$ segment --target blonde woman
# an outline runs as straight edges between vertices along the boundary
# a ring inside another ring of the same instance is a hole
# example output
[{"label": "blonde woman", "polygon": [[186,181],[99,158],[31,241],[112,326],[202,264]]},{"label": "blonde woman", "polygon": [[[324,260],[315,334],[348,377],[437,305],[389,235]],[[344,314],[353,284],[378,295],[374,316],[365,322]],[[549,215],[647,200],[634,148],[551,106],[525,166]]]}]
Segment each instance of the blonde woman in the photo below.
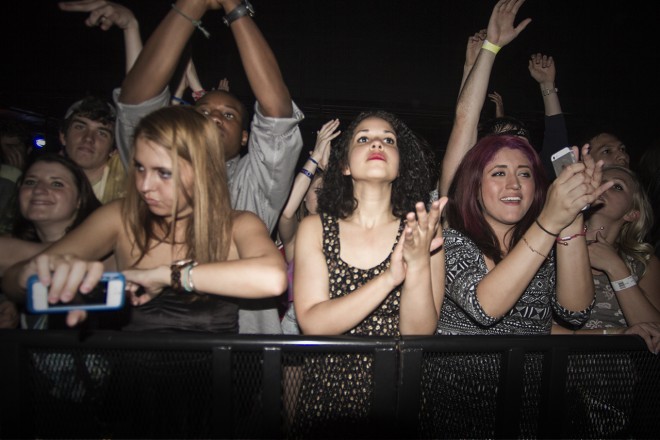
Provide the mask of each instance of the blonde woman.
[{"label": "blonde woman", "polygon": [[[211,120],[189,108],[179,106],[160,109],[143,118],[135,132],[134,155],[129,178],[129,192],[125,199],[111,203],[98,210],[74,231],[33,259],[13,267],[6,272],[3,282],[4,290],[15,297],[24,296],[27,278],[36,272],[41,282],[49,286],[49,302],[71,301],[77,289],[84,294],[90,292],[102,275],[103,267],[99,260],[113,252],[117,267],[125,275],[133,309],[127,330],[238,332],[238,308],[232,298],[260,298],[280,295],[287,287],[285,263],[271,239],[264,223],[253,213],[231,210],[227,183],[221,134]],[[72,326],[85,318],[84,311],[69,312],[67,323]]]}]

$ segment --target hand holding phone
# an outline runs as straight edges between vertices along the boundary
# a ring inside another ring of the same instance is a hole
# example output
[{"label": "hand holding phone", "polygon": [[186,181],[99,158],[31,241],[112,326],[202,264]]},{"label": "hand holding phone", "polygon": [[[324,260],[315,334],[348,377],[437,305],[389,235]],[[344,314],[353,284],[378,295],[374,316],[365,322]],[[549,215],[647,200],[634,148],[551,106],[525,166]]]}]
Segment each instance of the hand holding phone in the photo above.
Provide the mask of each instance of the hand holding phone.
[{"label": "hand holding phone", "polygon": [[27,291],[28,289],[27,302],[28,310],[33,313],[61,313],[73,310],[90,310],[94,311],[103,310],[113,310],[121,308],[124,304],[125,292],[124,294],[125,282],[125,278],[122,273],[114,272],[106,272],[93,290],[86,294],[78,292],[72,301],[66,303],[60,302],[54,304],[48,303],[48,288],[40,283],[37,275],[32,275],[28,280]]},{"label": "hand holding phone", "polygon": [[566,166],[578,162],[571,148],[566,147],[554,153],[551,157],[551,161],[556,175],[558,177]]}]

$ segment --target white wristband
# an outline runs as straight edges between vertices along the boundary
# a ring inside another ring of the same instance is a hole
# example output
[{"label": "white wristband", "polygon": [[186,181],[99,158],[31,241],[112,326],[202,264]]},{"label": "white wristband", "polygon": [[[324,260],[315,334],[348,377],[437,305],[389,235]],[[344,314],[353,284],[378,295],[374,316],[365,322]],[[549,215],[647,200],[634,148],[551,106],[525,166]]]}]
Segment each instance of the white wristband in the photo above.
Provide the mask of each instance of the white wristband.
[{"label": "white wristband", "polygon": [[632,275],[620,280],[614,281],[610,283],[612,288],[615,292],[618,292],[634,286],[638,284],[635,280]]}]

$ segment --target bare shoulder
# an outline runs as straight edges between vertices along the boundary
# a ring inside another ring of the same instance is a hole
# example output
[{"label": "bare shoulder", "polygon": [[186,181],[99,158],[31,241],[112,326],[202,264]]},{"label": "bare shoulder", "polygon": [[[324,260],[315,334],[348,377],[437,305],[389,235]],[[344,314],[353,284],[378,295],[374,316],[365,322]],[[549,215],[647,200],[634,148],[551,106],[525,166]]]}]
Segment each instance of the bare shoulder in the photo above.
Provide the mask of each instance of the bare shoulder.
[{"label": "bare shoulder", "polygon": [[322,223],[319,214],[314,214],[304,217],[299,226],[297,234],[299,238],[302,235],[312,236],[316,235],[321,236],[322,234]]},{"label": "bare shoulder", "polygon": [[255,214],[249,211],[236,210],[232,210],[232,220],[233,230],[236,230],[246,228],[263,228],[267,230],[265,223]]}]

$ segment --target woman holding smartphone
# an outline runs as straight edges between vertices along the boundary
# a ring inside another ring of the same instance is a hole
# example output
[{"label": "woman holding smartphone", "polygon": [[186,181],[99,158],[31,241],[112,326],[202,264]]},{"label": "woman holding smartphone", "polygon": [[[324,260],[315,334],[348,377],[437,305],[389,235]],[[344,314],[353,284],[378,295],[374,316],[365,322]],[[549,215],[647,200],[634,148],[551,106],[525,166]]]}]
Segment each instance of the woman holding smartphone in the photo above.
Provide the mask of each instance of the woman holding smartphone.
[{"label": "woman holding smartphone", "polygon": [[[228,193],[221,132],[211,120],[189,108],[178,106],[160,109],[142,119],[135,132],[133,164],[129,172],[129,192],[126,198],[101,207],[75,230],[36,257],[8,269],[3,280],[4,290],[16,298],[24,296],[27,278],[35,273],[49,289],[48,299],[50,303],[71,301],[78,290],[83,294],[90,293],[103,274],[102,258],[113,253],[117,268],[125,275],[129,295],[133,308],[127,330],[238,332],[238,308],[232,298],[260,298],[280,295],[287,287],[286,267],[263,222],[253,213],[232,210]],[[66,321],[71,327],[85,318],[85,311],[70,311]]]}]

